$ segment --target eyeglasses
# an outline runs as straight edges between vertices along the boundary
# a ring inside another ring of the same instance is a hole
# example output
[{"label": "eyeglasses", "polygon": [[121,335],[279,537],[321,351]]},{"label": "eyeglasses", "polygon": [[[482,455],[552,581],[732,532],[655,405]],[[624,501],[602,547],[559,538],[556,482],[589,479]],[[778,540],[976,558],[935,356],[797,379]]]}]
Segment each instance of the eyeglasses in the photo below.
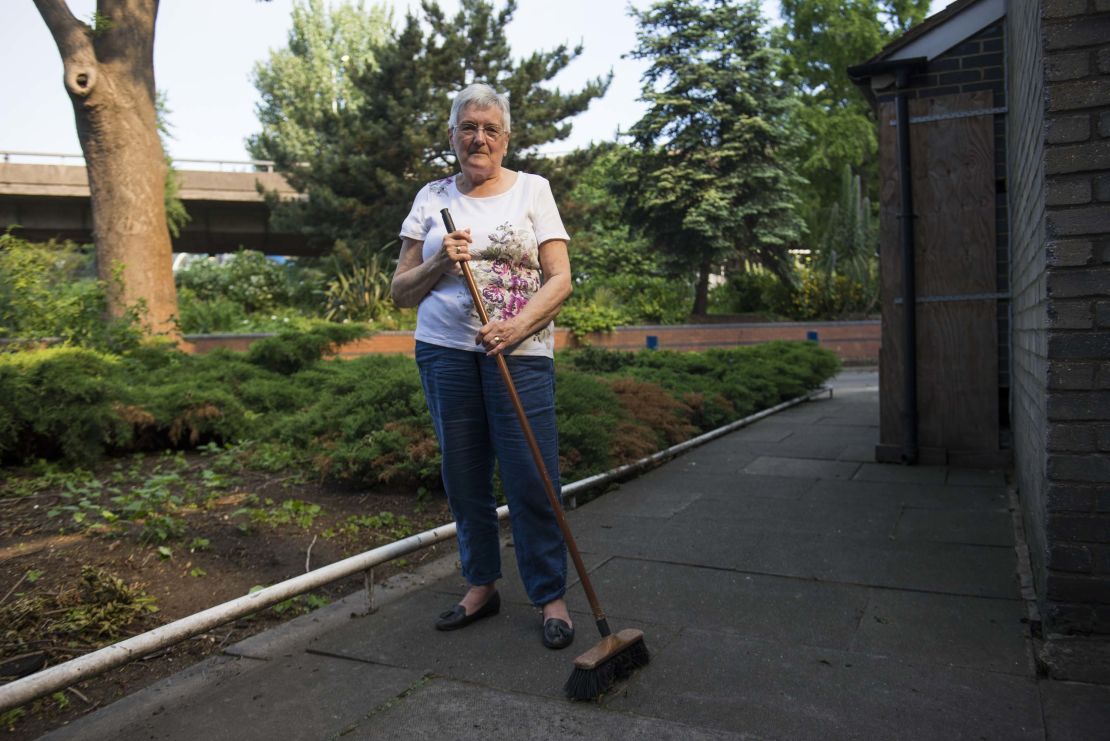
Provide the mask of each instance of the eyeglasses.
[{"label": "eyeglasses", "polygon": [[507,133],[502,127],[492,124],[479,125],[471,122],[464,122],[456,125],[455,129],[459,132],[464,139],[469,140],[473,140],[477,135],[479,131],[483,132],[487,140],[494,141],[498,141]]}]

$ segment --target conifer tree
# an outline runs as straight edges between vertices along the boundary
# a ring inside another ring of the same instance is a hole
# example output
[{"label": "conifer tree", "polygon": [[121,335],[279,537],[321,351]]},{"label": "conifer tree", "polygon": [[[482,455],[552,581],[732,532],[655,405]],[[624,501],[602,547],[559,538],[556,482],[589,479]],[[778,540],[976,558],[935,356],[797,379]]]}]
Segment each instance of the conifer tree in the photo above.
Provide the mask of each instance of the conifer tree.
[{"label": "conifer tree", "polygon": [[651,107],[630,131],[633,141],[631,161],[623,187],[631,222],[645,233],[672,274],[697,274],[693,314],[702,315],[707,312],[709,276],[724,263],[738,257],[762,264],[789,281],[790,267],[788,249],[801,237],[803,225],[796,213],[799,181],[785,152],[794,134],[789,125],[790,90],[780,77],[780,52],[768,43],[758,3],[723,0],[661,0],[645,11],[633,11],[639,24],[638,45],[631,56],[651,61],[643,80],[642,98]]}]

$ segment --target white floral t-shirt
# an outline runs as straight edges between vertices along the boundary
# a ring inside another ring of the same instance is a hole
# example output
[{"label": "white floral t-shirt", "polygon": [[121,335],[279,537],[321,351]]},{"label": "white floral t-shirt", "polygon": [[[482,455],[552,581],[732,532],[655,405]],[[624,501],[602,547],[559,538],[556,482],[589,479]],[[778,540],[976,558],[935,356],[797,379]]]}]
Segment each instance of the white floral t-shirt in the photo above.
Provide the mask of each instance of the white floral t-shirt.
[{"label": "white floral t-shirt", "polygon": [[[457,229],[471,229],[471,269],[491,321],[506,320],[518,315],[542,284],[538,246],[551,239],[569,240],[547,181],[539,175],[518,172],[514,183],[508,191],[494,196],[476,198],[459,193],[453,177],[429,183],[422,188],[401,228],[400,236],[423,242],[422,259],[429,260],[440,250],[446,232],[440,212],[444,207],[449,209]],[[475,339],[481,323],[462,274],[445,273],[419,305],[415,339],[432,344],[465,350],[485,352]],[[511,354],[553,357],[553,322],[514,347]]]}]

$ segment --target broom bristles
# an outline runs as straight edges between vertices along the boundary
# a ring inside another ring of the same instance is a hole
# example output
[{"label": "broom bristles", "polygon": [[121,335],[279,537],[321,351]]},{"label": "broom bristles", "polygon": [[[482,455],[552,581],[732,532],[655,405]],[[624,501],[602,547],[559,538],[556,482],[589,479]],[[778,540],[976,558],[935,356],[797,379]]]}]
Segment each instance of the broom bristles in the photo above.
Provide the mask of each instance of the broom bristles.
[{"label": "broom bristles", "polygon": [[650,661],[650,654],[643,640],[642,633],[602,661],[595,662],[593,667],[576,666],[564,687],[565,695],[571,700],[596,700],[617,682],[627,678],[635,670],[647,665]]}]

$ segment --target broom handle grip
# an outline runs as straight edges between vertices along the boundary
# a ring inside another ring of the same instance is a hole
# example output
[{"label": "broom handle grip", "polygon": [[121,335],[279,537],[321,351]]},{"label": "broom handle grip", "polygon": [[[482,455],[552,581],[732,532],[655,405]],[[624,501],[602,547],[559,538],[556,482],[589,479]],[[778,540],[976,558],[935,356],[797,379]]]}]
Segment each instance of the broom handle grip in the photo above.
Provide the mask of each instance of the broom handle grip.
[{"label": "broom handle grip", "polygon": [[[513,405],[523,433],[543,483],[545,492],[551,505],[594,616],[603,637],[610,634],[607,621],[591,582],[556,492],[514,383],[506,361],[502,354],[497,354],[495,359]],[[490,322],[468,262],[463,260],[460,265],[471,296],[484,326]],[[457,231],[448,209],[444,208],[440,211],[447,233]]]}]

